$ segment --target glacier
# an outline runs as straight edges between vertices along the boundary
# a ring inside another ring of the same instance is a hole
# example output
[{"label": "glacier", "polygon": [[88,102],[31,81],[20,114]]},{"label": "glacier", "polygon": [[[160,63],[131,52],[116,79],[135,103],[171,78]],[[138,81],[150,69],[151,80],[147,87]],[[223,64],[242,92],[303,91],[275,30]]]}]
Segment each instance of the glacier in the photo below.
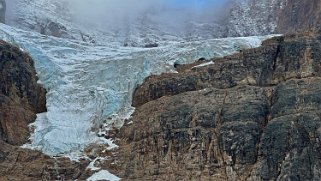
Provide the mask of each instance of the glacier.
[{"label": "glacier", "polygon": [[33,132],[30,138],[31,143],[23,146],[25,147],[40,150],[46,154],[54,156],[72,155],[76,157],[83,156],[82,150],[91,143],[108,144],[110,149],[118,147],[111,141],[98,136],[102,124],[107,129],[114,127],[121,127],[125,119],[129,118],[134,109],[131,105],[133,91],[148,75],[175,72],[174,64],[190,63],[202,57],[208,59],[215,57],[221,57],[238,51],[245,48],[251,48],[260,46],[262,41],[273,36],[229,38],[187,42],[169,41],[166,45],[154,48],[124,47],[113,44],[97,45],[75,40],[51,37],[34,32],[27,31],[0,24],[0,38],[16,45],[29,54],[34,60],[39,81],[47,90],[47,112],[38,114],[35,122],[30,125]]}]

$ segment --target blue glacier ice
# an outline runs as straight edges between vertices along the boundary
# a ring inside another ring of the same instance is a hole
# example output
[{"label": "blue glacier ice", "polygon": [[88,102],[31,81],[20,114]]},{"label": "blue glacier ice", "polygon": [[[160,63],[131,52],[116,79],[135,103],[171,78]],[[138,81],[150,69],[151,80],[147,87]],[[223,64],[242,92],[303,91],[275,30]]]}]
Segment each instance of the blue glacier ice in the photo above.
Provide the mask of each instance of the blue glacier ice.
[{"label": "blue glacier ice", "polygon": [[111,140],[106,140],[97,136],[98,127],[103,123],[109,126],[122,126],[124,119],[128,117],[133,110],[131,106],[132,94],[136,86],[142,82],[148,75],[175,71],[173,67],[174,63],[189,63],[202,57],[206,58],[219,57],[233,53],[242,48],[258,47],[263,40],[273,36],[238,38],[212,39],[204,41],[184,42],[169,41],[167,45],[155,48],[134,48],[109,45],[103,46],[97,46],[87,43],[45,36],[40,34],[17,29],[1,24],[0,29],[0,38],[15,44],[33,57],[40,83],[47,89],[47,108],[49,112],[38,114],[35,123],[29,125],[35,130],[30,139],[31,143],[23,146],[39,150],[50,155],[57,155],[80,154],[85,147],[92,143],[106,143]]}]

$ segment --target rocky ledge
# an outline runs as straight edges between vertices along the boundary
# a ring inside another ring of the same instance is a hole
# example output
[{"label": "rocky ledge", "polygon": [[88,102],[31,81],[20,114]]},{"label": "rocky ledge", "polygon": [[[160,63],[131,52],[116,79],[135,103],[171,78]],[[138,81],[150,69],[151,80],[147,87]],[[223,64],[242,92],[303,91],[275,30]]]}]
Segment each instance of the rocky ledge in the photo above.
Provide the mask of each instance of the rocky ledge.
[{"label": "rocky ledge", "polygon": [[174,74],[166,74],[150,77],[134,92],[133,103],[136,109],[131,119],[119,130],[118,139],[119,148],[113,159],[115,171],[125,180],[234,180],[321,180],[321,174],[321,58],[321,36],[313,33],[306,33],[272,38],[264,42],[261,47],[242,51],[233,55],[218,59],[212,59],[213,63],[202,66],[189,67]]}]

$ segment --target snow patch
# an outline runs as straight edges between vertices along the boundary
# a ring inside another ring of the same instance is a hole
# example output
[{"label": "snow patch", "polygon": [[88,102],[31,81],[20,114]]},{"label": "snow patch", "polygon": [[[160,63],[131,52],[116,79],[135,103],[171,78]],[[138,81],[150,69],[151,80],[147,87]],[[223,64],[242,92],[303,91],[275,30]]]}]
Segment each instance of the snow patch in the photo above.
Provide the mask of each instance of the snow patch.
[{"label": "snow patch", "polygon": [[107,142],[109,146],[107,149],[108,150],[112,150],[118,148],[118,145],[114,144],[114,141],[111,139],[107,139]]},{"label": "snow patch", "polygon": [[214,62],[212,61],[208,62],[192,67],[195,68],[202,67],[214,64]]},{"label": "snow patch", "polygon": [[110,181],[117,181],[121,180],[120,178],[116,176],[105,170],[102,170],[94,174],[86,180],[89,181],[93,181],[102,180],[104,179]]},{"label": "snow patch", "polygon": [[87,167],[86,169],[89,169],[93,171],[100,170],[101,168],[100,167],[96,167],[95,164],[97,161],[101,161],[106,160],[106,158],[98,157],[96,158],[92,161],[90,163]]}]

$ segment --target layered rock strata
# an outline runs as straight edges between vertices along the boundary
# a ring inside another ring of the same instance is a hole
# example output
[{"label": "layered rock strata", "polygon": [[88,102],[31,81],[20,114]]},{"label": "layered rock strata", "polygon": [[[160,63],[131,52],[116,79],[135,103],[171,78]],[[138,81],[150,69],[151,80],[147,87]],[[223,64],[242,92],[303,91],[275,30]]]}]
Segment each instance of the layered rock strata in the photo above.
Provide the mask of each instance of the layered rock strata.
[{"label": "layered rock strata", "polygon": [[189,68],[176,74],[166,74],[148,77],[143,84],[137,88],[133,98],[133,105],[137,108],[132,117],[118,134],[120,148],[113,159],[120,176],[126,180],[250,180],[321,180],[321,145],[320,141],[321,131],[321,99],[320,95],[321,91],[321,46],[320,35],[310,34],[298,34],[274,38],[264,42],[262,47],[246,50],[234,55],[219,59],[213,59],[214,64]]}]

